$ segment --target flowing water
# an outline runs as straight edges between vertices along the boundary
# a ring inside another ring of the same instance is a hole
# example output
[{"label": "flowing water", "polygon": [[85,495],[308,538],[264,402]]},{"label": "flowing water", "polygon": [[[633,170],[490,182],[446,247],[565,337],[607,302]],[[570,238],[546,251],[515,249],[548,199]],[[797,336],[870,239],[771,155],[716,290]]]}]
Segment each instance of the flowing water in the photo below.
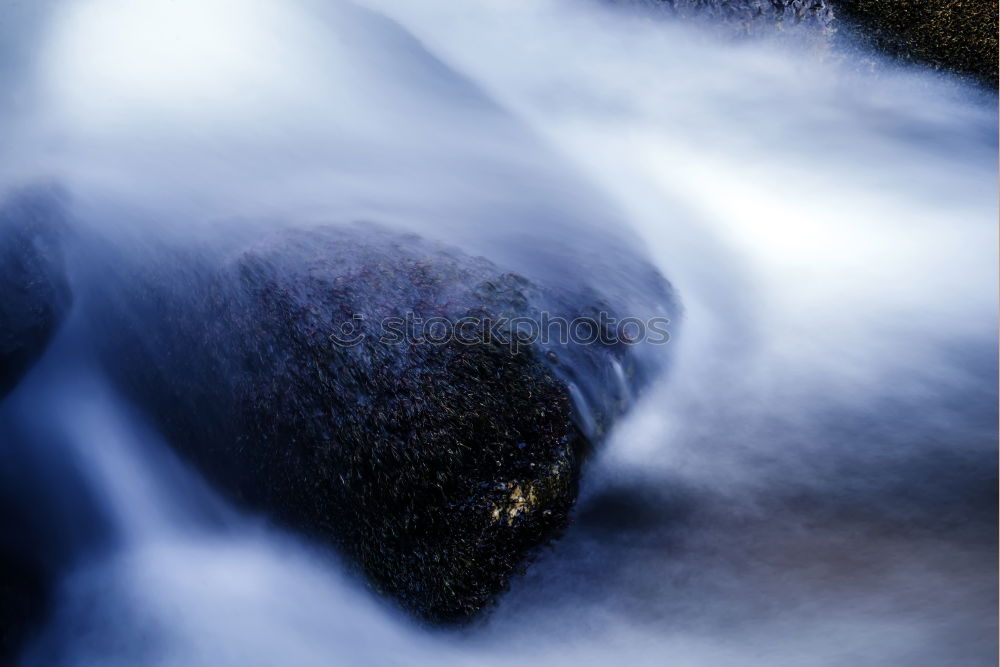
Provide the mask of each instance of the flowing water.
[{"label": "flowing water", "polygon": [[690,21],[671,22],[585,0],[367,0],[356,5],[304,0],[83,0],[29,3],[2,1],[0,180],[6,186],[46,177],[69,187],[81,226],[106,237],[129,240],[140,254],[144,234],[196,239],[218,218],[375,219],[411,228],[539,275],[553,258],[580,258],[579,272],[621,281],[611,238],[637,240],[684,296],[684,330],[663,351],[674,359],[670,374],[644,393],[585,471],[575,521],[482,620],[459,630],[427,629],[378,599],[342,570],[335,555],[228,505],[181,462],[95,368],[86,295],[108,290],[114,270],[83,245],[69,257],[78,304],[44,358],[0,408],[4,494],[31,508],[37,531],[72,564],[57,587],[52,611],[21,657],[27,665],[841,665],[990,665],[996,656],[996,96],[945,75],[892,65],[841,40],[829,44],[804,29],[741,39]]}]

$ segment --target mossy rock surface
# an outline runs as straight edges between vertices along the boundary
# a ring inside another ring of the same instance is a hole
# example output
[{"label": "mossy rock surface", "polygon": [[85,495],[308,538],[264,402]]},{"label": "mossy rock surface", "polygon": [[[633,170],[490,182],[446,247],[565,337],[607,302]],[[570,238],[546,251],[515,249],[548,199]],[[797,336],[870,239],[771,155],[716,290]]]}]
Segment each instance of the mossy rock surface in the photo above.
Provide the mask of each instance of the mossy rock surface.
[{"label": "mossy rock surface", "polygon": [[[130,281],[131,295],[112,304],[101,320],[109,324],[106,359],[124,388],[163,428],[169,440],[232,497],[336,545],[377,589],[420,616],[438,623],[466,620],[488,605],[538,549],[565,527],[576,497],[581,462],[596,435],[582,433],[568,382],[591,386],[590,417],[605,426],[625,408],[612,368],[637,387],[653,369],[640,369],[630,345],[599,343],[545,350],[534,344],[515,345],[473,329],[465,340],[434,344],[427,341],[384,342],[382,321],[387,317],[497,320],[517,316],[536,318],[542,309],[571,318],[607,308],[596,291],[583,288],[576,292],[548,290],[489,262],[413,236],[365,225],[280,231],[232,252],[220,261],[200,263],[181,253],[147,275]],[[347,328],[366,335],[356,346],[331,341]],[[671,287],[656,274],[663,303],[672,303]]]}]

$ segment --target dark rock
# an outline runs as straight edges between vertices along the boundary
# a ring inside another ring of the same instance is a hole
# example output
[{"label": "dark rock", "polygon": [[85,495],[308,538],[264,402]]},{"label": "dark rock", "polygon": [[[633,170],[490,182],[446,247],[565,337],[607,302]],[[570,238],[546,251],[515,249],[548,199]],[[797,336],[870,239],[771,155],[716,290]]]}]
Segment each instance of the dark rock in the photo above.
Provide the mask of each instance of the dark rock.
[{"label": "dark rock", "polygon": [[904,60],[925,64],[968,75],[991,87],[997,86],[998,58],[998,0],[830,0],[847,27],[862,41]]},{"label": "dark rock", "polygon": [[[439,325],[470,317],[493,321],[520,316],[537,322],[542,311],[569,318],[583,316],[597,324],[606,305],[594,289],[550,290],[490,263],[409,235],[356,226],[279,232],[221,261],[158,252],[162,266],[128,282],[132,291],[97,319],[107,324],[107,359],[126,391],[148,410],[179,449],[230,495],[336,544],[378,589],[428,620],[449,622],[467,619],[488,604],[532,553],[565,526],[575,500],[580,466],[590,444],[626,405],[627,397],[653,369],[638,362],[637,348],[611,339],[591,344],[513,342],[515,325],[468,324],[463,340],[441,343],[384,341],[384,318],[441,318]],[[651,288],[667,308],[674,303],[670,286],[645,264],[641,274],[656,276]]]},{"label": "dark rock", "polygon": [[905,61],[923,64],[969,76],[991,87],[996,87],[998,72],[998,0],[616,0],[612,0],[617,5],[638,7],[666,14],[675,19],[699,21],[720,31],[732,34],[757,35],[793,32],[799,38],[812,35],[822,41],[838,34]]},{"label": "dark rock", "polygon": [[22,190],[11,196],[0,207],[0,397],[9,392],[25,372],[39,357],[67,312],[71,300],[61,248],[61,237],[65,230],[65,196],[57,188],[40,186]]}]

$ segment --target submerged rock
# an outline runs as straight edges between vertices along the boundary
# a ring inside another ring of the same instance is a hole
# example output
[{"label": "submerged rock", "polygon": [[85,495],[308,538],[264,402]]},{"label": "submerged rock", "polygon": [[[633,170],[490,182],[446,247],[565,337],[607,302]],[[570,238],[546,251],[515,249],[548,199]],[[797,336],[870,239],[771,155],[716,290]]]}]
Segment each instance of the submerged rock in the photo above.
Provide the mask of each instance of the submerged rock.
[{"label": "submerged rock", "polygon": [[884,0],[830,0],[838,14],[860,39],[879,49],[904,60],[921,63],[971,76],[992,87],[996,87],[998,68],[998,0],[896,0],[891,2]]},{"label": "submerged rock", "polygon": [[834,14],[827,0],[619,0],[627,4],[631,4],[669,13],[672,17],[690,20],[699,20],[735,34],[756,35],[808,28],[812,30],[822,38],[833,34]]},{"label": "submerged rock", "polygon": [[61,240],[65,225],[65,197],[57,188],[40,186],[17,191],[0,204],[0,397],[8,393],[41,354],[66,314],[71,300],[62,253]]},{"label": "submerged rock", "polygon": [[[280,231],[216,263],[207,260],[196,267],[187,256],[151,275],[130,284],[142,298],[125,297],[99,319],[109,323],[107,355],[116,376],[162,426],[174,444],[232,496],[337,545],[379,590],[428,620],[446,622],[467,619],[488,604],[532,553],[565,526],[576,496],[580,465],[590,444],[620,411],[650,368],[637,362],[636,348],[608,333],[594,344],[518,342],[519,325],[505,318],[539,322],[542,312],[601,325],[597,314],[606,307],[598,293],[581,287],[577,293],[547,289],[478,258],[408,235],[359,227]],[[652,272],[664,309],[673,308],[672,288]],[[458,337],[444,340],[447,329],[457,323]]]}]

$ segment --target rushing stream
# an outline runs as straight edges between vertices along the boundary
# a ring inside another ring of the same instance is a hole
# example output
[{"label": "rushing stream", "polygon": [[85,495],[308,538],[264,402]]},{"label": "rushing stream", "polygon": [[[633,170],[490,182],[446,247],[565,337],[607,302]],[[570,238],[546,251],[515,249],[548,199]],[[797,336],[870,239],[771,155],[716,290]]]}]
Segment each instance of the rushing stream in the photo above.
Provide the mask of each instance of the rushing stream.
[{"label": "rushing stream", "polygon": [[[199,239],[215,219],[322,217],[387,221],[540,274],[564,256],[594,258],[578,271],[622,282],[611,238],[637,239],[684,298],[683,332],[661,351],[674,361],[586,466],[574,521],[483,618],[457,631],[423,627],[344,573],[335,554],[230,505],[168,448],[161,437],[97,369],[87,300],[112,288],[115,268],[83,244],[67,259],[81,299],[38,365],[0,406],[0,476],[6,496],[34,509],[38,532],[72,565],[58,584],[51,612],[21,658],[26,665],[988,665],[996,656],[997,97],[948,75],[893,65],[842,40],[823,46],[806,31],[739,40],[689,21],[655,20],[585,0],[362,0],[355,5],[307,0],[88,0],[29,3],[1,0],[0,181],[6,188],[43,177],[70,189],[83,227],[142,253],[144,235]],[[576,279],[553,268],[554,280]]]}]

